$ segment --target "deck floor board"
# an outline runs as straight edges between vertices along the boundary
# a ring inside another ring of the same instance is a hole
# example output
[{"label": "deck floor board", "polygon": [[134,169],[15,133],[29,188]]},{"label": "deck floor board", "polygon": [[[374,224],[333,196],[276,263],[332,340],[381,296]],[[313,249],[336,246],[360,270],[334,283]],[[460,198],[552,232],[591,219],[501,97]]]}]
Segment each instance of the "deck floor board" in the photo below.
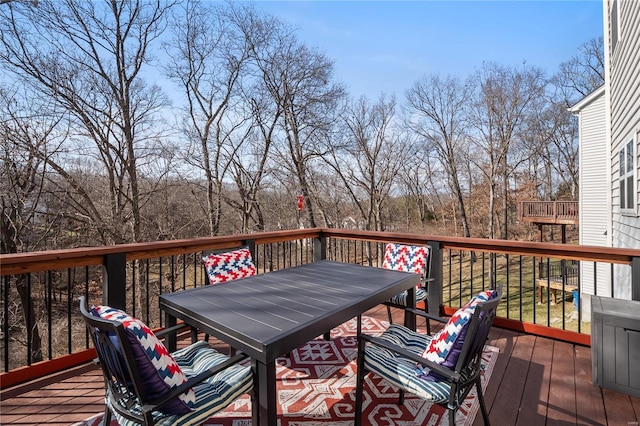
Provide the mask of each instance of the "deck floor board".
[{"label": "deck floor board", "polygon": [[493,418],[498,422],[508,424],[516,424],[519,412],[527,376],[535,342],[535,336],[519,335],[515,341],[514,349],[509,360],[504,374],[504,378],[500,385],[496,398],[501,403],[493,405],[490,419]]},{"label": "deck floor board", "polygon": [[574,346],[568,343],[560,342],[554,342],[554,346],[549,391],[549,396],[547,416],[547,425],[561,425],[576,422],[577,415],[576,410],[576,396],[574,362]]}]

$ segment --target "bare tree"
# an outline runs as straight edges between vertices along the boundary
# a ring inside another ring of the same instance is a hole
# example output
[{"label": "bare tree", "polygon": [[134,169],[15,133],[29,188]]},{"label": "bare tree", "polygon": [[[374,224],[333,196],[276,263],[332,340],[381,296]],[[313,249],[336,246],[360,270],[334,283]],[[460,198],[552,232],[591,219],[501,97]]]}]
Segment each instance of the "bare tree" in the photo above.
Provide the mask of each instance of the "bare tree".
[{"label": "bare tree", "polygon": [[[35,115],[38,105],[24,105],[23,101],[25,97],[19,95],[17,91],[0,86],[0,173],[3,177],[0,181],[0,253],[15,253],[32,250],[38,247],[37,240],[41,233],[34,228],[38,227],[46,229],[51,222],[44,206],[46,179],[46,153],[55,149],[51,142],[53,132],[57,124],[56,117]],[[25,326],[30,337],[29,358],[32,362],[43,361],[40,335],[33,303],[29,303],[31,295],[27,287],[27,275],[15,276],[15,285],[20,298]]]},{"label": "bare tree", "polygon": [[300,43],[292,32],[282,25],[273,41],[262,50],[256,50],[255,58],[267,90],[278,108],[280,117],[278,142],[274,147],[278,159],[283,182],[294,178],[292,190],[301,193],[306,201],[306,212],[309,226],[317,227],[314,183],[312,178],[314,162],[321,158],[324,144],[329,139],[328,134],[335,121],[340,100],[344,97],[344,88],[333,80],[333,63],[323,54],[313,50]]},{"label": "bare tree", "polygon": [[564,108],[568,107],[589,94],[599,87],[604,83],[604,56],[603,37],[591,39],[580,46],[577,53],[569,60],[560,64],[558,72],[552,77],[552,82],[559,92],[555,97],[559,101],[564,102]]},{"label": "bare tree", "polygon": [[21,1],[25,3],[29,3],[34,6],[38,6],[38,0],[0,0],[0,5],[12,2],[16,2]]},{"label": "bare tree", "polygon": [[[488,234],[489,238],[495,238],[496,230],[496,213],[495,202],[501,195],[503,218],[501,238],[508,239],[509,197],[510,179],[512,174],[527,157],[522,142],[522,135],[525,130],[528,116],[538,107],[537,103],[544,99],[544,91],[546,84],[542,70],[524,65],[521,69],[486,63],[476,74],[475,79],[479,82],[473,107],[474,125],[477,132],[473,139],[481,154],[477,157],[476,165],[485,177],[489,192],[489,217]],[[498,193],[501,187],[502,193]]]},{"label": "bare tree", "polygon": [[165,67],[169,76],[180,83],[186,98],[186,103],[183,108],[185,113],[185,133],[192,144],[186,148],[184,161],[202,171],[206,187],[206,209],[210,235],[219,234],[223,200],[225,196],[223,182],[231,167],[239,164],[238,152],[249,131],[251,118],[241,103],[241,81],[252,51],[252,31],[261,29],[255,23],[259,20],[252,8],[229,5],[227,9],[212,3],[188,0],[176,16],[172,26],[173,40],[167,44],[170,63]]},{"label": "bare tree", "polygon": [[376,103],[371,104],[366,97],[362,97],[351,104],[343,114],[343,133],[344,143],[336,145],[325,157],[326,162],[334,171],[350,195],[351,201],[357,208],[364,221],[366,229],[381,231],[387,227],[389,220],[383,214],[385,207],[393,193],[394,185],[397,181],[397,176],[408,158],[413,152],[413,147],[403,135],[394,126],[396,103],[393,97],[388,99],[382,94]]},{"label": "bare tree", "polygon": [[109,202],[108,208],[102,209],[87,195],[90,191],[64,169],[69,157],[47,158],[48,163],[62,176],[71,180],[81,204],[91,206],[84,213],[90,214],[92,224],[101,229],[104,243],[142,240],[142,209],[146,195],[140,191],[139,172],[145,161],[151,162],[160,136],[154,128],[154,119],[166,102],[158,86],[148,86],[142,78],[143,67],[150,59],[149,47],[162,33],[165,27],[165,15],[171,4],[159,1],[83,2],[61,0],[40,3],[38,7],[27,7],[19,3],[11,3],[0,9],[0,65],[17,78],[22,79],[43,97],[49,97],[60,107],[68,111],[74,122],[77,145],[69,148],[71,157],[85,155],[95,158],[108,177],[108,184],[104,191]]},{"label": "bare tree", "polygon": [[[548,170],[544,173],[548,183],[547,196],[554,199],[563,195],[573,200],[577,199],[579,183],[579,156],[578,133],[578,122],[567,110],[562,102],[550,102],[537,111],[530,124],[528,135],[530,157],[539,156]],[[565,194],[559,194],[561,190]]]},{"label": "bare tree", "polygon": [[470,84],[462,82],[454,77],[442,78],[434,74],[417,82],[407,91],[407,99],[409,112],[410,128],[424,140],[425,150],[434,152],[437,159],[445,172],[448,185],[457,200],[457,210],[462,224],[464,237],[470,237],[471,233],[465,206],[465,198],[460,167],[467,160],[466,137],[465,132],[466,116],[471,98]]},{"label": "bare tree", "polygon": [[250,51],[248,65],[243,76],[243,83],[240,87],[240,99],[246,122],[245,131],[242,138],[236,137],[231,142],[233,155],[230,173],[236,186],[238,196],[234,198],[226,197],[227,203],[239,213],[241,221],[239,231],[246,232],[253,230],[265,230],[267,225],[264,210],[274,206],[264,206],[265,198],[259,196],[268,187],[273,187],[273,177],[277,162],[274,157],[274,146],[278,139],[282,137],[281,124],[284,110],[279,102],[274,102],[273,94],[265,83],[264,60],[272,56],[274,47],[278,45],[282,36],[286,39],[289,35],[288,28],[279,20],[267,15],[258,14],[252,7],[230,7],[226,14],[226,19],[233,24],[239,39],[244,40]]},{"label": "bare tree", "polygon": [[432,176],[430,157],[424,150],[417,149],[414,155],[407,158],[399,172],[399,176],[403,185],[403,189],[406,194],[403,198],[406,215],[406,225],[407,229],[411,229],[411,222],[416,214],[420,225],[423,229],[428,216],[434,212],[433,208],[432,197],[438,193],[432,190],[432,186],[435,179],[431,180],[435,175],[435,171]]},{"label": "bare tree", "polygon": [[[536,125],[541,133],[545,135],[544,153],[548,168],[555,172],[548,178],[557,177],[566,194],[575,200],[577,196],[579,175],[578,164],[579,147],[578,142],[578,126],[577,119],[566,109],[604,84],[604,56],[603,37],[598,37],[590,40],[580,46],[577,53],[569,60],[560,64],[559,70],[555,73],[551,80],[552,86],[555,90],[548,101],[548,106],[542,109]],[[551,192],[556,196],[559,188],[556,184]]]}]

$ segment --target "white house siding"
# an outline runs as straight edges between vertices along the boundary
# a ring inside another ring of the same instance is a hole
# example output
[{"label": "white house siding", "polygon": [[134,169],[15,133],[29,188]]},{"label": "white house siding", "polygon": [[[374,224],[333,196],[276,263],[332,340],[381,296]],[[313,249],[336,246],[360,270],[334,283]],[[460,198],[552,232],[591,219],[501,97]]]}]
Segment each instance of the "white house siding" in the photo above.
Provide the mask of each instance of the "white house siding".
[{"label": "white house siding", "polygon": [[[610,180],[612,184],[612,243],[614,247],[640,248],[640,219],[638,215],[638,190],[640,186],[638,168],[638,140],[640,131],[640,0],[618,0],[619,20],[619,40],[613,53],[611,44],[609,12],[612,0],[605,0],[603,9],[606,17],[605,38],[606,84],[609,99],[611,150],[610,156],[612,163]],[[619,164],[618,153],[622,146],[632,140],[634,141],[634,152],[636,163],[636,187],[635,214],[620,213],[619,184]],[[629,299],[631,295],[630,268],[626,266],[616,266],[614,269],[615,297]]]},{"label": "white house siding", "polygon": [[[609,177],[610,173],[609,148],[606,129],[607,124],[604,86],[602,86],[573,107],[570,111],[578,115],[580,132],[579,137],[580,190],[579,199],[579,236],[581,245],[604,246],[610,246],[611,224],[610,192]],[[590,318],[590,297],[584,297],[585,294],[611,295],[611,265],[604,263],[581,262],[580,269],[580,286],[583,314],[583,318]]]}]

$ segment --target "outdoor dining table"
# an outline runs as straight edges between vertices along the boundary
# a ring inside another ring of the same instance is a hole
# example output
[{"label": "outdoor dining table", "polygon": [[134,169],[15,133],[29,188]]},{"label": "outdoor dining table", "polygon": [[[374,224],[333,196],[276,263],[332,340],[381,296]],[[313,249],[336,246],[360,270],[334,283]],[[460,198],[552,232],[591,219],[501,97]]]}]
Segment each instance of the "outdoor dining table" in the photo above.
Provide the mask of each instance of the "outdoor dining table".
[{"label": "outdoor dining table", "polygon": [[[249,355],[254,369],[254,390],[258,406],[254,413],[253,424],[277,425],[276,358],[348,321],[405,290],[409,290],[409,306],[415,306],[415,286],[419,284],[419,276],[416,274],[354,264],[323,260],[298,266],[261,274],[221,284],[212,285],[166,294],[160,296],[160,308],[165,312],[167,326],[175,325],[178,319],[227,343],[232,347]],[[409,315],[406,320],[408,326],[415,328],[415,317]]]}]

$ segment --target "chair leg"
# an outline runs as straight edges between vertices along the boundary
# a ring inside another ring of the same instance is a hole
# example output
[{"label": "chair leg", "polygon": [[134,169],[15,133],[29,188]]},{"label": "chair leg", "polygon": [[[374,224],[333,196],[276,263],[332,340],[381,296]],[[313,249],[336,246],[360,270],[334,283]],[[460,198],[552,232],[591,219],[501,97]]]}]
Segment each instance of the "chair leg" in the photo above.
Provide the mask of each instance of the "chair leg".
[{"label": "chair leg", "polygon": [[258,425],[259,423],[259,409],[257,401],[257,397],[256,393],[253,389],[250,393],[250,397],[252,410],[252,425]]},{"label": "chair leg", "polygon": [[476,388],[480,406],[485,426],[489,426],[490,424],[489,418],[482,390],[480,378],[478,378],[476,382]]},{"label": "chair leg", "polygon": [[354,415],[354,426],[361,426],[362,422],[363,389],[364,385],[364,381],[366,374],[364,366],[364,357],[365,343],[363,339],[359,339],[358,347],[357,366],[357,373],[355,402]]},{"label": "chair leg", "polygon": [[392,308],[388,305],[386,305],[388,316],[389,324],[393,324],[391,309]]},{"label": "chair leg", "polygon": [[457,409],[450,408],[448,409],[449,413],[449,426],[455,426],[455,418],[457,410]]},{"label": "chair leg", "polygon": [[[430,322],[429,318],[425,317],[426,329],[428,335],[431,335],[431,331]],[[424,302],[424,309],[425,313],[429,314],[428,304],[428,300],[427,298]]]},{"label": "chair leg", "polygon": [[111,422],[112,414],[111,416],[111,411],[108,406],[108,404],[105,404],[105,411],[102,424],[105,426],[109,426]]},{"label": "chair leg", "polygon": [[404,399],[405,393],[403,389],[399,389],[398,405],[402,405],[404,403]]}]

